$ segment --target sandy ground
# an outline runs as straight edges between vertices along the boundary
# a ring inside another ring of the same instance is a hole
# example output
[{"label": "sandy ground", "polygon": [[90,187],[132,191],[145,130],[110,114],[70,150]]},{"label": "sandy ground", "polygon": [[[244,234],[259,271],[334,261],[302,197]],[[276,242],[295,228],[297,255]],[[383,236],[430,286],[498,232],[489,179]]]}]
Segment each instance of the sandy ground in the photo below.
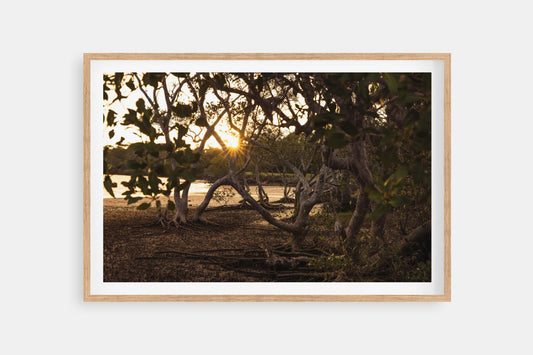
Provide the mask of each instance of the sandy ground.
[{"label": "sandy ground", "polygon": [[[256,210],[233,207],[213,208],[206,210],[204,217],[208,223],[193,223],[178,227],[169,226],[165,227],[157,223],[156,211],[154,207],[144,211],[139,211],[122,199],[104,199],[104,282],[162,282],[205,281],[212,282],[229,281],[233,282],[246,281],[321,281],[334,277],[332,273],[328,275],[309,266],[309,258],[320,254],[310,240],[305,245],[306,254],[303,262],[279,263],[290,252],[289,241],[291,235],[265,223]],[[273,211],[279,219],[287,210]],[[194,195],[189,203],[197,203],[200,199]],[[190,215],[195,211],[192,207]]]},{"label": "sandy ground", "polygon": [[[117,198],[104,198],[104,280],[113,282],[188,281],[207,281],[211,282],[224,281],[322,281],[329,276],[309,266],[307,262],[288,265],[272,264],[270,257],[276,255],[277,260],[286,256],[290,250],[289,243],[291,235],[272,226],[261,217],[258,212],[250,208],[237,208],[242,197],[229,186],[220,188],[234,194],[224,202],[212,199],[203,217],[208,223],[194,223],[178,227],[163,226],[157,223],[157,215],[154,202],[149,210],[141,211],[135,208],[139,203],[152,201],[147,197],[131,206],[120,196],[123,191],[119,187],[114,191]],[[201,181],[191,186],[188,202],[190,207],[189,214],[203,201],[205,194],[210,185]],[[283,204],[270,211],[277,219],[288,218],[292,212],[291,204]],[[264,186],[271,202],[277,201],[283,197],[283,186]],[[257,188],[251,185],[250,194],[257,199]],[[310,242],[306,247],[311,253],[318,253]],[[162,205],[166,206],[167,197],[161,196]],[[314,214],[321,208],[316,206]]]},{"label": "sandy ground", "polygon": [[[155,205],[147,210],[138,210],[123,199],[108,198],[103,200],[104,210],[104,282],[218,282],[222,281],[237,282],[274,282],[341,281],[353,280],[364,281],[427,281],[430,276],[430,263],[420,262],[414,252],[393,261],[385,258],[386,263],[375,268],[380,257],[381,242],[374,238],[362,238],[360,248],[368,257],[363,265],[358,266],[357,272],[347,279],[342,267],[343,259],[340,242],[331,227],[331,221],[325,222],[323,215],[311,219],[304,243],[298,251],[292,251],[290,247],[291,235],[267,223],[253,208],[243,208],[238,205],[221,206],[215,202],[203,214],[204,222],[193,222],[178,226],[159,224]],[[293,209],[279,206],[270,211],[278,220],[289,216]],[[190,200],[189,220],[191,220],[196,206],[203,199],[202,194],[192,194]],[[315,206],[315,212],[320,211],[320,206]]]}]

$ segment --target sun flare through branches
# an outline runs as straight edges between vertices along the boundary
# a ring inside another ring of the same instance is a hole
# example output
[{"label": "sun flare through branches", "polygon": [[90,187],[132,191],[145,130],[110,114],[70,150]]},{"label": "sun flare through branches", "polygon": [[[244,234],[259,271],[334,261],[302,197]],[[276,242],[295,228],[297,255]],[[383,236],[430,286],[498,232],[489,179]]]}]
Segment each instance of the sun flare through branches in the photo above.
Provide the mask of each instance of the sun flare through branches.
[{"label": "sun flare through branches", "polygon": [[232,135],[227,135],[225,138],[225,142],[228,147],[234,149],[238,148],[239,146],[239,138]]}]

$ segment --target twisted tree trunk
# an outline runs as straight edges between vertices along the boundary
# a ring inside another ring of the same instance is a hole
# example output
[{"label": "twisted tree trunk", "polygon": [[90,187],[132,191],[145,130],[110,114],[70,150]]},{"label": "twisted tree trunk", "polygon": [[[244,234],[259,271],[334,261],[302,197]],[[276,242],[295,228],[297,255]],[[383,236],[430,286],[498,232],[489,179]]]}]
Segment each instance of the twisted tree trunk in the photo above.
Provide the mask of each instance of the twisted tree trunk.
[{"label": "twisted tree trunk", "polygon": [[243,185],[238,180],[237,175],[232,171],[222,178],[218,179],[210,188],[206,194],[205,198],[195,212],[194,220],[198,221],[208,205],[216,189],[225,184],[232,186],[243,199],[243,200],[249,204],[269,223],[280,229],[292,234],[291,245],[294,250],[299,249],[305,238],[306,232],[306,228],[309,223],[309,215],[312,209],[320,200],[324,188],[327,170],[325,166],[323,166],[312,191],[310,186],[302,191],[302,200],[298,208],[294,222],[289,223],[278,219],[271,214],[267,209],[252,197]]},{"label": "twisted tree trunk", "polygon": [[229,175],[227,175],[221,178],[220,178],[213,183],[207,192],[203,200],[196,210],[193,219],[193,221],[197,221],[201,220],[201,216],[209,204],[213,196],[215,191],[221,186],[229,183]]},{"label": "twisted tree trunk", "polygon": [[346,246],[350,254],[353,261],[358,262],[360,255],[359,251],[360,237],[359,233],[370,207],[370,201],[367,193],[365,192],[363,187],[361,187],[359,193],[360,191],[357,201],[355,210],[345,230],[346,240]]},{"label": "twisted tree trunk", "polygon": [[261,178],[259,170],[257,158],[255,161],[255,173],[257,188],[258,197],[260,204],[264,205],[268,205],[269,203],[269,199],[262,185]]},{"label": "twisted tree trunk", "polygon": [[[181,191],[176,187],[174,189],[174,201],[176,209],[172,222],[176,224],[183,224],[187,223],[188,205],[188,194],[190,187],[191,183],[187,183]],[[179,185],[179,178],[178,183]]]}]

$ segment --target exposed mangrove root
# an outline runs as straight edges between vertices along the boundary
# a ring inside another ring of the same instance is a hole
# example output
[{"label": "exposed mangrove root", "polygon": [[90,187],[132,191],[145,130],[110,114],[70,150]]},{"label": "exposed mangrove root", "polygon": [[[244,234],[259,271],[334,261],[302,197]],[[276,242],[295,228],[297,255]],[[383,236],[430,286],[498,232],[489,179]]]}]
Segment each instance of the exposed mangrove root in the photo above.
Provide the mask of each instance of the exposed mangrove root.
[{"label": "exposed mangrove root", "polygon": [[319,272],[309,266],[310,262],[315,258],[321,255],[320,251],[316,250],[293,252],[275,249],[262,249],[258,248],[250,249],[237,249],[224,248],[220,249],[209,249],[189,251],[188,252],[172,250],[156,252],[153,256],[141,257],[136,259],[173,259],[194,260],[203,264],[207,264],[216,265],[227,270],[246,275],[254,276],[273,281],[319,281],[324,279],[324,273]]}]

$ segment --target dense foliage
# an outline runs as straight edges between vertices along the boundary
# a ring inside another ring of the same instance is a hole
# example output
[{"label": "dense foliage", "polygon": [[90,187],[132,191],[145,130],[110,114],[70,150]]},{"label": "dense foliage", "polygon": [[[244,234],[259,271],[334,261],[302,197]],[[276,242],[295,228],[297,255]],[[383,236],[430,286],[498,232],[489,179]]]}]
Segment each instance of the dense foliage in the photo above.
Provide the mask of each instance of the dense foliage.
[{"label": "dense foliage", "polygon": [[[197,218],[220,186],[230,185],[270,223],[293,234],[293,246],[297,247],[304,240],[313,220],[308,217],[315,204],[326,202],[332,217],[329,228],[342,238],[342,247],[349,263],[356,266],[373,254],[362,246],[368,244],[369,238],[382,247],[395,245],[398,252],[405,252],[405,244],[426,243],[430,235],[431,169],[431,75],[424,73],[112,73],[104,76],[104,99],[107,109],[104,119],[110,139],[117,139],[114,127],[132,127],[140,138],[136,143],[124,142],[123,136],[113,147],[105,147],[104,186],[111,194],[113,185],[109,175],[118,172],[131,176],[125,196],[129,203],[136,203],[141,198],[132,196],[136,190],[155,200],[161,217],[166,215],[157,196],[168,196],[167,210],[178,206],[173,222],[187,222],[187,193],[191,182],[200,177],[214,182],[213,189],[206,194],[206,199],[197,212]],[[248,179],[260,186],[268,174],[294,192],[294,215],[290,221],[277,220],[264,206],[270,201],[261,197],[259,203],[251,198],[247,190]],[[229,133],[238,138],[238,148],[230,147],[224,138]],[[119,116],[114,108],[115,101],[122,103],[128,110]],[[205,144],[212,137],[219,145],[220,149],[208,149]],[[427,253],[412,262],[426,262]],[[161,177],[168,177],[168,182],[163,184]],[[149,208],[148,202],[137,207]]]}]

